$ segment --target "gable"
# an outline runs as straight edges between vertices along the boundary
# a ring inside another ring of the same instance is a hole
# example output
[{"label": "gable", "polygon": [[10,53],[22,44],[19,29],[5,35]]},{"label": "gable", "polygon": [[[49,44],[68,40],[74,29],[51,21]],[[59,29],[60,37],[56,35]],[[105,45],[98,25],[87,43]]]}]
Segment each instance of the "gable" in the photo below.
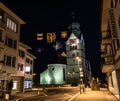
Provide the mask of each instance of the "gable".
[{"label": "gable", "polygon": [[69,37],[67,41],[66,40],[66,45],[74,45],[79,43],[79,39],[72,33]]}]

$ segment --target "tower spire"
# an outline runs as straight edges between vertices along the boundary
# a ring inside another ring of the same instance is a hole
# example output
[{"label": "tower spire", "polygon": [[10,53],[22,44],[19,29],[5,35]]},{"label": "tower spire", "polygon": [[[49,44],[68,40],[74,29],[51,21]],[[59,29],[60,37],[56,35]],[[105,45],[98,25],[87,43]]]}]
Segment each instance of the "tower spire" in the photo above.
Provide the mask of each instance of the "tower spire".
[{"label": "tower spire", "polygon": [[78,22],[77,19],[75,12],[72,12],[71,16],[72,14],[72,22]]},{"label": "tower spire", "polygon": [[75,12],[72,12],[72,21],[74,21],[75,17]]}]

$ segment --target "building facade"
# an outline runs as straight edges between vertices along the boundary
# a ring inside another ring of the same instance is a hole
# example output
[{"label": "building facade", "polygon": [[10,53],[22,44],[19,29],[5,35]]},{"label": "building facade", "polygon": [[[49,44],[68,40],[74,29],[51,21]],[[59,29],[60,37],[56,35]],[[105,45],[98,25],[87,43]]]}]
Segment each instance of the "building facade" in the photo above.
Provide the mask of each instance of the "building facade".
[{"label": "building facade", "polygon": [[8,90],[8,85],[9,81],[13,78],[11,78],[11,74],[15,74],[17,73],[18,57],[19,38],[20,34],[20,26],[21,24],[25,24],[25,22],[21,19],[9,9],[2,3],[0,1],[0,61],[2,61],[1,64],[0,72],[0,76],[1,90],[4,91]]},{"label": "building facade", "polygon": [[64,64],[48,64],[48,69],[47,69],[43,72],[40,74],[40,84],[57,84],[61,85],[62,84],[66,84],[66,65]]},{"label": "building facade", "polygon": [[86,85],[84,86],[90,85],[90,82],[92,78],[91,68],[90,61],[89,62],[86,58],[85,51],[85,44],[82,33],[81,34],[79,26],[80,27],[79,23],[75,22],[73,22],[69,27],[68,25],[68,30],[67,35],[69,36],[65,43],[66,51],[66,55],[65,52],[63,56],[59,55],[62,57],[65,57],[63,58],[55,58],[55,60],[53,64],[48,64],[48,69],[47,69],[41,73],[40,74],[40,84],[70,84],[76,86],[80,83],[84,83]]},{"label": "building facade", "polygon": [[[23,85],[28,85],[25,81],[29,79],[30,80],[32,80],[33,64],[31,64],[28,67],[30,71],[22,71],[22,72],[19,70],[24,70],[28,64],[27,62],[27,58],[29,58],[32,62],[33,63],[33,60],[36,58],[28,52],[27,53],[28,46],[24,44],[21,43],[19,39],[20,39],[20,27],[23,23],[24,24],[26,23],[14,13],[7,7],[1,2],[0,3],[0,91],[1,91],[5,92],[9,90],[9,86],[11,86],[13,91],[23,91],[27,88]],[[25,51],[25,59],[24,57],[22,61],[21,59],[19,55],[20,55],[20,49],[26,50]],[[19,68],[20,66],[20,62],[21,64],[24,60],[24,64],[25,68]],[[13,82],[11,85],[11,81]],[[31,88],[31,83],[30,86]],[[26,87],[28,88],[28,86]]]},{"label": "building facade", "polygon": [[[73,22],[68,28],[68,32],[70,33],[67,33],[71,36],[69,36],[67,41],[66,42],[66,49],[67,63],[67,67],[66,71],[67,75],[67,82],[68,84],[77,85],[81,82],[85,84],[87,87],[87,85],[89,81],[92,77],[91,73],[91,69],[90,65],[88,65],[89,63],[86,58],[85,49],[85,43],[83,38],[83,34],[80,31],[80,27],[79,23],[75,22]],[[90,72],[87,71],[89,70]],[[89,80],[88,78],[89,76]]]},{"label": "building facade", "polygon": [[113,94],[119,98],[120,98],[120,76],[119,78],[120,72],[120,0],[102,0],[101,9],[101,60],[102,66],[101,64],[102,70],[102,72],[107,74],[108,88]]},{"label": "building facade", "polygon": [[29,90],[33,89],[32,88],[33,75],[33,71],[34,59],[36,59],[36,57],[29,53],[28,50],[29,50],[32,48],[20,42],[19,43],[18,58],[18,60],[17,73],[13,74],[11,74],[11,76],[13,80],[13,92],[23,92]]}]

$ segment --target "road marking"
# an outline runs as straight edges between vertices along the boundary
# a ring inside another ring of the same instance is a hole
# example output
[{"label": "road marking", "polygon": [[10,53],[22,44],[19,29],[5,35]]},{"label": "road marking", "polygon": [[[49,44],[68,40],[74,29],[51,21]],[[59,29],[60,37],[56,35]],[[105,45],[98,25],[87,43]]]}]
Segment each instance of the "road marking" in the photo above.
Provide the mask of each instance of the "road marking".
[{"label": "road marking", "polygon": [[79,91],[78,93],[73,96],[73,97],[68,100],[68,101],[72,101],[75,97],[79,95]]},{"label": "road marking", "polygon": [[73,95],[67,94],[63,94],[70,97]]},{"label": "road marking", "polygon": [[20,98],[15,100],[18,101],[24,98]]},{"label": "road marking", "polygon": [[44,96],[49,96],[47,94],[43,93]]},{"label": "road marking", "polygon": [[[45,97],[44,96],[49,96],[47,94],[43,93],[38,96]],[[25,98],[18,98],[20,99],[16,99],[15,101],[18,101]],[[43,95],[43,96],[42,96],[42,95]]]}]

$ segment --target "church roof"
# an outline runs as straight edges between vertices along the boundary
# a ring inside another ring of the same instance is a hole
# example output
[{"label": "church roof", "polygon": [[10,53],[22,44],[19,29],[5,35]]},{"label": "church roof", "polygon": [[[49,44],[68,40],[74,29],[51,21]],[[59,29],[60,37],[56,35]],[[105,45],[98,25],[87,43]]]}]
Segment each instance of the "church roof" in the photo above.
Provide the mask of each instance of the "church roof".
[{"label": "church roof", "polygon": [[52,64],[54,63],[57,64],[66,64],[66,57],[59,54],[57,54],[54,58]]}]

